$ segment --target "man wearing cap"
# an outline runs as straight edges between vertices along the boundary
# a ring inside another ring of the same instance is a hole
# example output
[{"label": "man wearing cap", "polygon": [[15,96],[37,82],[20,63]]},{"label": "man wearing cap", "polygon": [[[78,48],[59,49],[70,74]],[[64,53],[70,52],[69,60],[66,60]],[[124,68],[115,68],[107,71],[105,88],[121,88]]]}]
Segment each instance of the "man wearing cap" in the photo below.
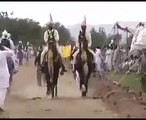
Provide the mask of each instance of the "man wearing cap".
[{"label": "man wearing cap", "polygon": [[1,44],[6,47],[10,49],[11,47],[11,43],[8,38],[10,36],[8,32],[5,30],[2,32],[2,38],[1,36],[2,40],[1,38]]},{"label": "man wearing cap", "polygon": [[[95,60],[95,54],[90,48],[92,44],[91,33],[86,31],[86,18],[84,18],[84,20],[81,25],[81,30],[79,35],[80,37],[80,33],[81,34],[85,35],[85,37],[88,43],[88,48],[89,52],[93,55],[94,60]],[[72,57],[73,55],[73,64],[75,64],[76,57],[79,52],[79,49],[74,53],[73,53]],[[76,42],[76,47],[79,48],[79,42],[79,38]],[[96,61],[92,61],[94,62]],[[74,65],[72,66],[74,67]],[[74,69],[75,68],[73,68],[73,69]]]},{"label": "man wearing cap", "polygon": [[22,41],[19,41],[19,43],[17,47],[18,53],[17,53],[19,61],[19,65],[22,65],[23,61],[23,46]]},{"label": "man wearing cap", "polygon": [[[56,43],[56,47],[58,52],[60,56],[60,60],[62,68],[62,72],[60,73],[64,74],[62,73],[68,71],[64,68],[66,67],[64,66],[62,61],[64,61],[62,59],[63,55],[61,50],[60,50],[58,42],[59,40],[59,35],[57,30],[53,28],[53,24],[54,24],[52,19],[50,16],[51,19],[49,23],[47,24],[48,30],[45,31],[44,36],[44,42],[47,43],[48,42],[48,38],[49,36],[53,37],[54,35],[55,41],[54,42]],[[42,66],[44,56],[45,54],[48,50],[48,46],[45,46],[41,54],[41,64]]]}]

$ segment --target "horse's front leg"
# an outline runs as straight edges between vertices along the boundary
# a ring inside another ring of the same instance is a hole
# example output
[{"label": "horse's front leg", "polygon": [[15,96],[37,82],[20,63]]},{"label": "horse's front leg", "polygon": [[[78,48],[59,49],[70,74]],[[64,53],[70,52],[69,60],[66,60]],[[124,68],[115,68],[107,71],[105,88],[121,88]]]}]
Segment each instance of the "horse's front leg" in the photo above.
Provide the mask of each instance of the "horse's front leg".
[{"label": "horse's front leg", "polygon": [[55,75],[54,73],[54,79],[55,91],[55,97],[58,97],[57,85],[58,83],[59,71],[59,63],[57,67],[56,65],[54,71]]},{"label": "horse's front leg", "polygon": [[50,95],[50,89],[51,87],[50,76],[48,72],[44,74],[46,75],[45,76],[47,84],[47,90],[46,94],[49,95]]},{"label": "horse's front leg", "polygon": [[88,91],[88,82],[90,78],[92,71],[91,67],[89,65],[88,70],[88,72],[86,77],[85,80],[84,84],[86,89],[87,90],[83,91],[83,96],[87,96],[86,95]]}]

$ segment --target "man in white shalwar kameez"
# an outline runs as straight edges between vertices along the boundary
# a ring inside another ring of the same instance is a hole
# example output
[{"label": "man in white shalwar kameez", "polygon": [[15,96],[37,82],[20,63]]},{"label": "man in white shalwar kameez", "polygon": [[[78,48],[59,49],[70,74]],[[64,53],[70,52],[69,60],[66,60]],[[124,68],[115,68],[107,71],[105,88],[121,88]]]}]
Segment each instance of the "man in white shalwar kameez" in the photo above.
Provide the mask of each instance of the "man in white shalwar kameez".
[{"label": "man in white shalwar kameez", "polygon": [[105,54],[106,56],[105,60],[106,68],[106,69],[110,71],[111,71],[112,67],[112,58],[113,52],[108,46]]},{"label": "man in white shalwar kameez", "polygon": [[[1,45],[0,56],[0,64],[1,62],[0,67],[0,110],[3,111],[4,103],[7,91],[7,89],[9,86],[9,80],[10,74],[8,68],[7,61],[7,57],[12,57],[14,53],[9,49],[5,47],[2,47]],[[1,50],[4,48],[6,50]]]},{"label": "man in white shalwar kameez", "polygon": [[96,70],[97,71],[101,72],[102,70],[103,72],[102,65],[102,61],[103,57],[101,53],[101,50],[100,49],[96,49],[95,56]]},{"label": "man in white shalwar kameez", "polygon": [[114,52],[113,61],[113,65],[115,72],[116,72],[120,71],[122,66],[121,61],[121,57],[122,53],[119,45]]}]

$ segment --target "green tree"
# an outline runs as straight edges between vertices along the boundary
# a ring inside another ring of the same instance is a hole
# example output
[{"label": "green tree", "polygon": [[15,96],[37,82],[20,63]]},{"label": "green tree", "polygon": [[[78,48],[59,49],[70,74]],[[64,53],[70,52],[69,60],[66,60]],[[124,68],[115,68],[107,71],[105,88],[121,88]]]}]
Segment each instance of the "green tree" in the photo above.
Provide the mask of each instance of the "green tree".
[{"label": "green tree", "polygon": [[91,32],[92,42],[92,48],[96,48],[98,45],[98,47],[102,47],[104,44],[106,40],[106,36],[105,32],[103,28],[101,28],[103,29],[99,28],[98,33],[93,27],[90,32]]}]

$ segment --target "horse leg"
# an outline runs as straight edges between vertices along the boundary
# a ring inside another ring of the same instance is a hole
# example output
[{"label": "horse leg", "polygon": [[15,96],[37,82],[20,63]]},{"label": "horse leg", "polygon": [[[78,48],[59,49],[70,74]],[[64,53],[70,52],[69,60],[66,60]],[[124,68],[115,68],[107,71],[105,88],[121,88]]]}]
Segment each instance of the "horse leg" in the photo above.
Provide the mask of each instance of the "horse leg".
[{"label": "horse leg", "polygon": [[82,88],[83,83],[84,85],[84,72],[82,70],[80,73],[79,71],[80,83],[80,91]]},{"label": "horse leg", "polygon": [[54,83],[52,81],[51,88],[52,98],[54,98]]},{"label": "horse leg", "polygon": [[44,74],[46,75],[45,76],[47,84],[47,90],[46,94],[49,95],[50,93],[50,89],[51,85],[50,80],[50,76],[48,72]]},{"label": "horse leg", "polygon": [[54,79],[55,91],[55,97],[58,97],[58,94],[57,87],[59,74],[59,70],[60,68],[58,63],[58,66],[55,66],[54,73]]},{"label": "horse leg", "polygon": [[88,81],[91,75],[92,71],[90,67],[89,67],[87,75],[85,79],[85,83],[84,83],[86,90],[82,92],[82,96],[86,96],[86,95],[88,91]]}]

